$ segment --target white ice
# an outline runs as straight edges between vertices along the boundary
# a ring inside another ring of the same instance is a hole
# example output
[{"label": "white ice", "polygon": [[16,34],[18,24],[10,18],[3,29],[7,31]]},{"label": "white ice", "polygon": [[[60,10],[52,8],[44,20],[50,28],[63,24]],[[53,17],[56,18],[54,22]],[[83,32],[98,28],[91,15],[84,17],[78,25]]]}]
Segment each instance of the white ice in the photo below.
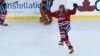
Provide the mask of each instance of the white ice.
[{"label": "white ice", "polygon": [[[57,21],[52,21],[54,22],[50,25],[46,26],[37,21],[7,21],[9,22],[5,22],[9,24],[9,26],[5,27],[4,26],[0,26],[0,56],[69,56],[68,51],[69,53],[69,51],[66,45],[64,46],[63,47],[58,45],[58,43],[60,39],[59,31],[58,26],[58,25]],[[85,21],[79,20],[72,20],[71,23],[71,29],[69,33],[69,37],[72,44],[75,50],[74,54],[71,56],[100,56],[100,21],[98,20],[83,20]]]}]

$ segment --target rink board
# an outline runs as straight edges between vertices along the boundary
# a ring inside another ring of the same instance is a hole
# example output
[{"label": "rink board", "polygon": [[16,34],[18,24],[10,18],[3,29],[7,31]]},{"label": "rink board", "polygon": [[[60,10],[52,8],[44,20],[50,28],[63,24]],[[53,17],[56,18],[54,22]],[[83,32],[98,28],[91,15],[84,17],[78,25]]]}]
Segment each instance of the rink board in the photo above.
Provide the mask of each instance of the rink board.
[{"label": "rink board", "polygon": [[[40,16],[8,16],[6,17],[7,19],[5,20],[10,21],[23,20],[39,20]],[[99,20],[100,19],[100,15],[85,15],[81,16],[83,15],[79,16],[81,15],[75,15],[77,16],[72,16],[71,19],[74,20]]]}]

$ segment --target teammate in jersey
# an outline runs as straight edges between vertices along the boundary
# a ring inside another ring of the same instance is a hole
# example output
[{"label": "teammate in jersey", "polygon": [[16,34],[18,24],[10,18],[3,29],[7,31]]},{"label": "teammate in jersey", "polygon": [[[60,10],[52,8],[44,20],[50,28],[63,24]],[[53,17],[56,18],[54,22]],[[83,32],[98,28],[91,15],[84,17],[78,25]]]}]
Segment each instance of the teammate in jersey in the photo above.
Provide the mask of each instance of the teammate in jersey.
[{"label": "teammate in jersey", "polygon": [[72,5],[74,6],[73,10],[67,9],[65,9],[64,5],[60,5],[59,8],[60,9],[54,12],[52,12],[52,16],[57,18],[58,20],[59,27],[61,38],[59,45],[62,45],[63,47],[64,41],[68,47],[70,51],[69,54],[73,53],[74,51],[73,47],[70,42],[68,36],[68,32],[70,29],[70,16],[75,14],[76,12],[77,7],[78,7],[76,3]]},{"label": "teammate in jersey", "polygon": [[40,5],[40,14],[41,12],[40,22],[43,22],[45,24],[50,24],[52,22],[51,11],[51,9],[50,11],[52,4],[53,6],[53,0],[42,0],[41,4]]},{"label": "teammate in jersey", "polygon": [[4,23],[6,16],[7,13],[5,0],[0,0],[0,25],[6,26],[9,25]]}]

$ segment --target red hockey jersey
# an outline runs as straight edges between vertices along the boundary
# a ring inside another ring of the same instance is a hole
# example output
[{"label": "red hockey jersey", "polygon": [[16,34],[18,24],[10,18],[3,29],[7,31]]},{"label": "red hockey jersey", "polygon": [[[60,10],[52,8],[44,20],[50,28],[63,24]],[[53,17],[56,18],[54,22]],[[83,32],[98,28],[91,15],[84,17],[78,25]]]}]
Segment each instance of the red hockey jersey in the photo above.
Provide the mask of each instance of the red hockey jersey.
[{"label": "red hockey jersey", "polygon": [[67,9],[63,12],[61,14],[59,10],[58,10],[52,13],[52,16],[57,18],[58,20],[59,26],[62,26],[70,23],[70,16],[76,13],[76,8],[75,8],[72,10]]}]

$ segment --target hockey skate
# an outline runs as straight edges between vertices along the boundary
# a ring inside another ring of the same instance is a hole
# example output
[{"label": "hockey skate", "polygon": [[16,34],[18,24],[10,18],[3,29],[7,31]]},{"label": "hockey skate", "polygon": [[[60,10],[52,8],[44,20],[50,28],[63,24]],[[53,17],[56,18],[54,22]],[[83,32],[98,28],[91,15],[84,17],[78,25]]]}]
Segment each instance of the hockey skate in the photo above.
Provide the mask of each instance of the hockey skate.
[{"label": "hockey skate", "polygon": [[72,54],[74,51],[74,49],[72,48],[68,49],[70,50],[69,54]]},{"label": "hockey skate", "polygon": [[61,42],[61,40],[59,44],[58,42],[58,45],[64,46],[64,42]]},{"label": "hockey skate", "polygon": [[40,22],[44,22],[44,20],[41,16],[40,18]]},{"label": "hockey skate", "polygon": [[4,26],[8,26],[9,25],[2,22],[0,22],[0,25]]}]

